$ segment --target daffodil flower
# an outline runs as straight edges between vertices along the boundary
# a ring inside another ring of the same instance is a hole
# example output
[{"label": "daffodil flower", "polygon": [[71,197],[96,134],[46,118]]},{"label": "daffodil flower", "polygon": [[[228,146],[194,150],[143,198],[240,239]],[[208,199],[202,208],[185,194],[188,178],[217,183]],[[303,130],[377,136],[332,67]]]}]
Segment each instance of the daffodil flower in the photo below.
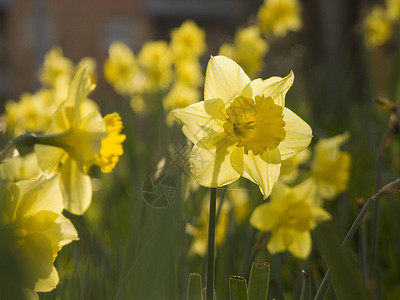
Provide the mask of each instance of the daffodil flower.
[{"label": "daffodil flower", "polygon": [[[59,280],[57,271],[53,264],[58,252],[67,244],[78,239],[77,232],[71,222],[61,214],[63,209],[63,202],[58,183],[58,174],[50,179],[43,177],[37,180],[24,180],[6,187],[2,186],[0,202],[1,211],[0,218],[0,230],[2,254],[0,258],[2,267],[9,265],[9,269],[2,269],[1,272],[7,272],[7,278],[1,274],[2,280],[6,278],[12,282],[13,287],[26,290],[32,296],[26,299],[37,299],[37,292],[48,292],[55,288]],[[10,294],[17,293],[19,291],[11,291]],[[3,190],[7,191],[5,195]]]},{"label": "daffodil flower", "polygon": [[350,175],[351,157],[349,153],[345,151],[340,151],[340,146],[349,139],[349,132],[329,138],[321,139],[315,146],[314,156],[311,165],[311,177],[309,180],[313,181],[317,188],[319,197],[317,203],[321,204],[322,199],[330,200],[340,193],[346,191]]},{"label": "daffodil flower", "polygon": [[303,259],[307,257],[311,250],[312,244],[310,231],[316,227],[320,223],[330,219],[329,214],[320,207],[312,205],[315,194],[315,189],[308,182],[304,182],[292,188],[289,187],[282,183],[278,182],[275,186],[271,194],[271,202],[259,205],[253,212],[250,218],[250,224],[254,227],[262,231],[271,231],[271,236],[267,245],[268,251],[272,254],[282,252],[287,250],[297,257]]},{"label": "daffodil flower", "polygon": [[238,64],[223,56],[211,57],[208,65],[205,80],[204,101],[193,104],[185,108],[173,111],[174,116],[183,123],[183,132],[194,144],[189,161],[192,173],[199,184],[208,187],[219,187],[233,182],[242,176],[256,183],[265,197],[269,195],[274,184],[279,177],[281,161],[298,153],[308,146],[312,136],[311,129],[304,121],[285,106],[285,95],[292,84],[294,77],[293,72],[284,78],[274,77],[264,80],[258,79],[251,81]]},{"label": "daffodil flower", "polygon": [[60,182],[65,202],[65,208],[75,214],[83,214],[90,204],[92,194],[91,179],[87,174],[91,166],[95,164],[100,165],[102,172],[110,172],[124,151],[121,145],[126,136],[120,134],[122,127],[121,119],[117,113],[108,115],[103,119],[96,106],[87,97],[94,87],[84,68],[80,68],[71,82],[68,98],[55,113],[48,132],[44,135],[37,137],[36,151],[40,168],[45,172],[60,171]]}]

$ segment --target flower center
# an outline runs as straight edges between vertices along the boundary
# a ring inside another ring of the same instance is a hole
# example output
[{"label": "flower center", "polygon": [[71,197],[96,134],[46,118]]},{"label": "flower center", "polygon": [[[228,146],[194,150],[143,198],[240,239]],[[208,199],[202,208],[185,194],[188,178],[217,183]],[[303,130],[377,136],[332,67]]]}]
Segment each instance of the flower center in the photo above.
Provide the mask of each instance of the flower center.
[{"label": "flower center", "polygon": [[254,100],[250,98],[246,98],[241,96],[235,98],[226,111],[228,118],[223,125],[226,133],[228,133],[232,140],[237,143],[237,147],[244,147],[244,151],[247,155],[249,150],[252,150],[254,155],[262,155],[266,149],[274,150],[285,137],[286,133],[284,128],[285,124],[283,120],[283,108],[273,102],[272,97],[256,96]]},{"label": "flower center", "polygon": [[294,229],[300,231],[305,231],[310,230],[311,226],[311,211],[309,205],[303,202],[294,202],[288,206],[284,216],[281,221],[283,226]]}]

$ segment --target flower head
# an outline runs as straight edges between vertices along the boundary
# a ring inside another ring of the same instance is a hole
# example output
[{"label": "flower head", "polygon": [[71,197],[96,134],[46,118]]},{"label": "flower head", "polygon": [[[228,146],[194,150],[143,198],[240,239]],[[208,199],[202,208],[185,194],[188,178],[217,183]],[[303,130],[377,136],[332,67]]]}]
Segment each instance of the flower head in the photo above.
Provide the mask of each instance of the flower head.
[{"label": "flower head", "polygon": [[271,231],[271,236],[267,244],[267,248],[271,254],[277,253],[287,250],[297,257],[304,259],[309,255],[312,245],[310,231],[315,228],[318,224],[331,218],[328,213],[320,207],[312,205],[315,194],[315,190],[308,182],[304,182],[292,188],[278,182],[275,186],[271,194],[271,202],[259,205],[253,212],[250,218],[251,225],[260,230],[265,231]]},{"label": "flower head", "polygon": [[113,42],[109,48],[109,56],[104,65],[104,74],[106,79],[119,93],[124,94],[130,94],[132,89],[132,84],[136,75],[138,71],[138,68],[135,56],[131,49],[125,44],[121,42]]},{"label": "flower head", "polygon": [[379,46],[383,44],[389,40],[392,34],[392,25],[384,8],[382,7],[376,6],[368,16],[365,20],[365,42],[368,47],[375,47]]},{"label": "flower head", "polygon": [[170,42],[172,52],[176,60],[192,58],[197,58],[203,54],[206,49],[205,34],[203,30],[196,25],[196,23],[191,20],[187,20],[178,28],[172,30],[171,33],[171,44]]},{"label": "flower head", "polygon": [[296,31],[300,29],[302,25],[300,17],[301,6],[298,0],[265,0],[258,12],[259,25],[264,34],[268,34],[272,33],[278,37],[282,37],[286,35],[288,30]]},{"label": "flower head", "polygon": [[191,105],[183,109],[178,109],[173,112],[174,116],[183,123],[183,133],[195,144],[189,160],[192,173],[197,181],[203,186],[212,187],[219,187],[233,182],[242,176],[256,183],[266,198],[269,195],[273,185],[279,177],[281,160],[289,158],[307,147],[311,139],[311,128],[300,118],[285,106],[285,96],[293,81],[293,72],[284,78],[274,77],[264,80],[258,79],[251,81],[241,68],[233,61],[223,56],[217,56],[210,59],[206,74],[204,96],[205,100]]},{"label": "flower head", "polygon": [[240,29],[235,33],[234,41],[234,45],[224,44],[220,49],[220,54],[231,58],[239,64],[250,77],[257,75],[260,71],[263,65],[263,60],[265,56],[268,51],[268,45],[266,41],[261,37],[259,28],[256,26],[252,26]]},{"label": "flower head", "polygon": [[168,45],[165,41],[149,41],[144,44],[138,55],[138,62],[144,73],[146,78],[147,89],[165,89],[169,85],[172,80],[172,58],[171,51]]},{"label": "flower head", "polygon": [[325,139],[321,139],[315,146],[314,157],[311,163],[311,177],[317,186],[318,195],[324,199],[332,199],[338,194],[346,190],[350,175],[351,157],[349,153],[344,151],[340,151],[340,147],[349,137],[349,133],[344,133],[344,134]]},{"label": "flower head", "polygon": [[0,270],[7,272],[11,283],[17,288],[30,290],[34,296],[37,292],[46,292],[55,288],[58,283],[58,275],[53,263],[58,253],[62,247],[78,238],[77,232],[71,222],[61,214],[63,209],[62,198],[58,185],[58,178],[56,176],[50,179],[41,178],[37,180],[24,180],[7,187],[8,194],[0,199],[1,214],[0,219],[1,253],[6,255],[0,256],[0,260],[6,260],[7,264],[1,261],[2,266],[11,266],[8,270]]},{"label": "flower head", "polygon": [[115,165],[123,151],[121,144],[125,137],[119,134],[122,124],[118,114],[111,114],[103,119],[96,106],[87,96],[93,90],[94,86],[86,72],[86,67],[78,70],[72,81],[67,99],[54,114],[52,123],[46,134],[37,137],[38,143],[35,147],[40,168],[45,172],[61,171],[61,186],[64,196],[65,208],[75,214],[82,214],[88,207],[91,201],[91,181],[87,173],[91,166],[97,164],[101,167],[102,171],[109,172]]},{"label": "flower head", "polygon": [[74,68],[72,61],[65,57],[63,55],[62,49],[59,47],[54,47],[47,53],[46,53],[43,65],[39,72],[39,76],[41,81],[44,85],[50,86],[54,86],[58,80],[69,80],[72,76]]}]

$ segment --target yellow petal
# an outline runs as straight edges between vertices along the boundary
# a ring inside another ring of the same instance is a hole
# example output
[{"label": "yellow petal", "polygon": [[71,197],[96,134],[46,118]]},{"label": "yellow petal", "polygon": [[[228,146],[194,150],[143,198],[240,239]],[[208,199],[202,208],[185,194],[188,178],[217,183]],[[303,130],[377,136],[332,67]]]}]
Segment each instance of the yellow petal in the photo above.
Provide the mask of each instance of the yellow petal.
[{"label": "yellow petal", "polygon": [[238,179],[241,176],[232,168],[230,160],[230,154],[235,146],[226,142],[225,142],[212,149],[205,149],[196,145],[193,148],[190,157],[190,168],[194,177],[200,185],[208,187],[219,187],[230,183]]},{"label": "yellow petal", "polygon": [[61,162],[61,163],[66,159],[67,155],[67,154],[63,149],[56,147],[36,144],[35,147],[35,151],[37,155],[38,160],[38,164],[41,170],[46,173],[49,173],[56,170]]},{"label": "yellow petal", "polygon": [[294,80],[294,75],[291,71],[287,76],[283,78],[279,77],[271,77],[265,80],[257,79],[251,82],[246,86],[242,92],[243,97],[253,98],[257,95],[262,95],[262,94],[266,97],[271,97],[276,105],[285,106],[285,96],[287,92],[292,85]]},{"label": "yellow petal", "polygon": [[90,205],[92,196],[92,189],[90,177],[82,172],[79,167],[77,162],[73,159],[68,159],[64,164],[60,173],[61,187],[64,199],[64,203],[65,209],[69,211],[74,214],[80,215],[84,213]]},{"label": "yellow petal", "polygon": [[324,208],[314,206],[314,207],[311,208],[312,217],[311,222],[311,229],[313,229],[318,225],[321,223],[322,223],[331,219],[331,217],[328,212],[323,209]]},{"label": "yellow petal", "polygon": [[273,254],[287,250],[289,246],[292,242],[293,240],[293,236],[292,231],[282,227],[271,233],[271,236],[268,242],[267,247],[268,251],[272,254]]},{"label": "yellow petal", "polygon": [[310,177],[294,187],[292,190],[298,200],[306,202],[312,206],[315,202],[316,204],[317,191],[317,187],[311,177]]},{"label": "yellow petal", "polygon": [[269,231],[273,229],[279,222],[280,218],[280,212],[277,211],[276,206],[271,203],[263,203],[254,209],[249,221],[251,225],[259,230],[264,231]]},{"label": "yellow petal", "polygon": [[[177,109],[172,112],[175,118],[182,122],[183,126],[182,130],[188,139],[189,138],[195,145],[201,140],[212,132],[219,132],[223,131],[223,122],[215,118],[207,113],[205,108],[204,101],[202,101],[191,105],[183,109]],[[207,110],[210,110],[209,106]]]},{"label": "yellow petal", "polygon": [[277,181],[279,177],[280,169],[280,163],[276,164],[271,164],[266,162],[261,156],[254,156],[250,150],[248,154],[244,154],[243,146],[235,149],[232,153],[231,158],[231,163],[233,168],[242,176],[250,180],[258,185],[261,191],[265,198],[267,198],[271,192],[273,186]]},{"label": "yellow petal", "polygon": [[311,140],[312,136],[312,131],[309,125],[305,122],[298,116],[289,109],[285,107],[283,111],[284,118],[283,119],[286,124],[284,128],[286,132],[286,136],[284,140],[278,145],[281,155],[281,159],[284,160],[289,158],[305,149],[309,144]]},{"label": "yellow petal", "polygon": [[48,292],[54,289],[57,285],[59,281],[59,278],[58,273],[54,266],[53,267],[51,273],[45,278],[40,278],[35,284],[35,291],[40,292]]},{"label": "yellow petal", "polygon": [[288,250],[295,256],[299,258],[304,259],[308,256],[311,250],[312,245],[310,232],[308,231],[300,232],[302,231],[296,231],[293,235],[293,240],[291,244],[289,245]]},{"label": "yellow petal", "polygon": [[207,68],[205,80],[204,99],[211,99],[220,98],[227,104],[234,100],[238,96],[239,96],[244,87],[250,82],[249,78],[238,64],[227,57],[221,56],[216,56],[210,58]]}]

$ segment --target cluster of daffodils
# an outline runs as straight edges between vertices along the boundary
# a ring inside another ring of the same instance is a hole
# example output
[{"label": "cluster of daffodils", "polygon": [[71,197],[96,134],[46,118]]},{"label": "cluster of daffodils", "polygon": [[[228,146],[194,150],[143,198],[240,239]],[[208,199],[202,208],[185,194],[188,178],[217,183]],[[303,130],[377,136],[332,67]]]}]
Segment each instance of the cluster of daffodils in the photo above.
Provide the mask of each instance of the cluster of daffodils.
[{"label": "cluster of daffodils", "polygon": [[263,68],[263,61],[269,49],[268,43],[266,39],[278,38],[282,38],[290,31],[298,31],[302,25],[300,13],[301,13],[301,7],[298,0],[265,0],[259,9],[257,17],[257,24],[252,25],[243,28],[239,28],[236,32],[232,43],[226,43],[221,46],[219,50],[219,54],[230,58],[237,62],[251,78],[257,76]]},{"label": "cluster of daffodils", "polygon": [[[92,198],[92,183],[89,173],[91,167],[97,165],[102,172],[107,173],[112,171],[123,152],[122,143],[126,137],[121,132],[123,126],[119,113],[113,113],[102,117],[95,102],[89,99],[88,95],[95,88],[95,79],[93,65],[87,60],[88,64],[82,63],[71,79],[70,74],[72,66],[67,59],[63,58],[59,49],[55,47],[47,56],[39,77],[49,89],[47,94],[49,120],[38,127],[29,128],[21,123],[13,123],[16,119],[10,120],[9,110],[4,115],[12,135],[24,129],[24,134],[17,136],[1,154],[0,173],[1,186],[0,205],[1,210],[0,219],[1,250],[0,261],[2,266],[1,280],[8,279],[13,288],[7,295],[0,294],[7,299],[38,299],[37,292],[45,292],[54,289],[58,282],[58,276],[53,264],[57,254],[64,245],[78,239],[78,235],[72,223],[62,215],[64,209],[76,215],[83,215],[90,205]],[[42,118],[41,114],[47,107],[43,107],[37,111],[30,111],[31,120]],[[26,147],[35,151],[19,157],[18,149]],[[41,98],[31,98],[32,105],[42,105]],[[50,113],[52,105],[57,107]]]},{"label": "cluster of daffodils", "polygon": [[[233,207],[240,207],[235,214],[237,220],[246,219],[250,214],[250,222],[256,229],[272,232],[267,248],[272,254],[287,250],[297,257],[304,258],[308,256],[312,246],[310,231],[320,223],[329,219],[329,215],[322,207],[322,199],[330,199],[346,189],[349,175],[350,157],[347,152],[339,151],[339,146],[348,138],[347,134],[324,140],[318,142],[309,170],[310,177],[292,188],[288,184],[298,177],[299,166],[308,160],[310,155],[307,149],[312,137],[311,128],[299,117],[285,106],[285,96],[295,79],[292,73],[285,77],[272,77],[265,80],[259,79],[251,80],[237,63],[224,56],[211,57],[208,64],[205,81],[204,100],[184,108],[173,111],[174,116],[183,123],[183,132],[194,145],[189,160],[191,172],[198,183],[206,187],[220,187],[234,182],[242,176],[258,185],[264,199],[269,197],[269,201],[259,206],[251,213],[239,214],[249,208],[247,201],[230,201],[222,207],[220,216]],[[199,225],[193,242],[192,251],[201,255],[205,250],[205,221],[200,217]],[[225,224],[224,217],[217,225],[217,244],[221,242]]]},{"label": "cluster of daffodils", "polygon": [[30,132],[41,133],[46,131],[52,119],[52,116],[62,102],[66,99],[68,92],[69,84],[76,70],[84,65],[88,67],[88,73],[94,84],[96,80],[95,70],[96,68],[96,63],[93,59],[88,57],[84,58],[75,66],[71,60],[63,56],[62,48],[57,47],[53,47],[46,55],[42,66],[38,73],[38,76],[42,87],[37,91],[33,93],[25,93],[20,97],[19,101],[7,101],[5,105],[5,113],[2,122],[6,124],[8,132],[15,136]]},{"label": "cluster of daffodils", "polygon": [[203,80],[201,66],[199,60],[206,50],[205,32],[192,21],[187,20],[180,27],[172,30],[170,43],[163,41],[147,41],[136,56],[126,43],[116,42],[110,45],[108,58],[104,66],[105,77],[118,93],[131,99],[131,108],[138,114],[144,114],[153,104],[150,99],[160,92],[166,93],[162,100],[162,105],[167,114],[167,124],[172,125],[174,119],[169,112],[175,108],[184,107],[200,100],[199,88]]},{"label": "cluster of daffodils", "polygon": [[393,27],[400,21],[400,0],[385,0],[385,6],[379,5],[373,7],[370,13],[366,17],[364,22],[365,38],[365,42],[367,46],[373,48],[381,45],[385,43],[390,40],[393,31]]}]

